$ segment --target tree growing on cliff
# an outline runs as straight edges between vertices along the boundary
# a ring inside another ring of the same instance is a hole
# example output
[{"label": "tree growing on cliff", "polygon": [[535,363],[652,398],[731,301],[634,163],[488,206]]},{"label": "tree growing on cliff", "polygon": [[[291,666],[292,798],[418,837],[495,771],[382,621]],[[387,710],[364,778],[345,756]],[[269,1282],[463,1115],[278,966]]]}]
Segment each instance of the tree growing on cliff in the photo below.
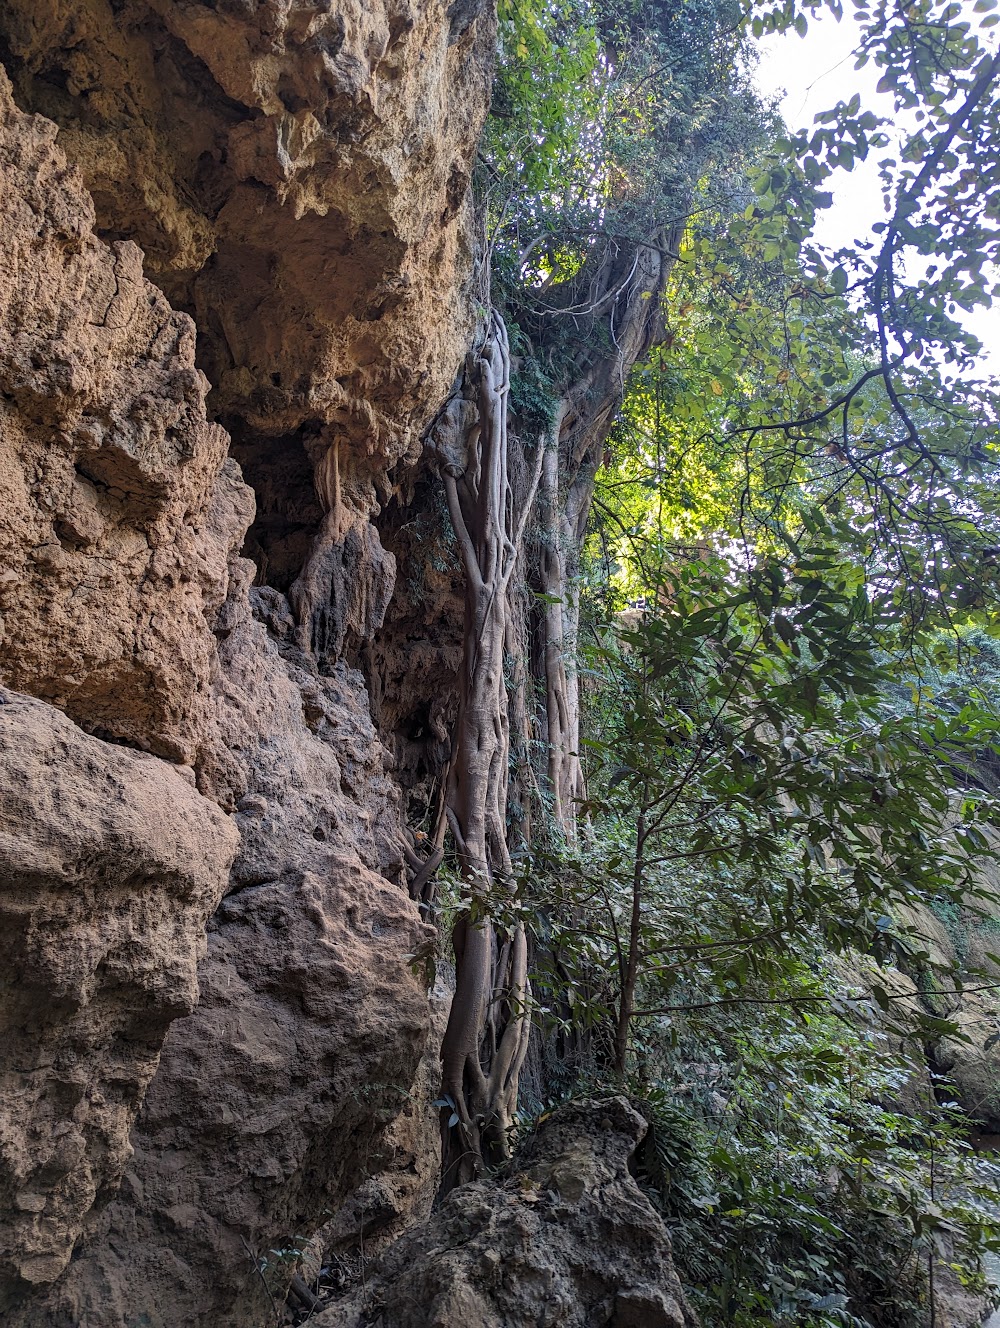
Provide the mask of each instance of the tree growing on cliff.
[{"label": "tree growing on cliff", "polygon": [[[495,128],[484,151],[484,221],[488,235],[492,312],[465,388],[472,410],[455,403],[435,430],[435,445],[466,576],[465,642],[460,707],[444,800],[464,885],[465,904],[455,929],[456,994],[443,1048],[445,1189],[505,1156],[528,1037],[527,947],[521,923],[497,931],[489,917],[493,893],[512,887],[510,837],[531,837],[531,819],[545,812],[552,834],[572,836],[576,804],[584,795],[579,756],[579,698],[573,663],[579,611],[572,583],[604,438],[632,366],[661,333],[660,303],[697,178],[729,155],[747,120],[761,120],[739,77],[732,12],[710,0],[688,12],[656,4],[608,7],[507,4],[499,11],[504,44]],[[553,120],[526,71],[542,60],[566,96]],[[512,412],[507,321],[514,327],[518,382],[527,389]],[[665,78],[664,64],[697,31],[700,47]],[[511,593],[514,572],[535,591],[534,600]],[[505,677],[505,658],[529,664]]]},{"label": "tree growing on cliff", "polygon": [[[698,343],[698,307],[727,306],[732,324],[680,367],[690,381],[669,403],[708,467],[740,477],[725,517],[753,560],[796,529],[787,520],[789,496],[808,482],[816,511],[862,535],[839,558],[895,597],[899,639],[914,642],[934,615],[951,621],[965,598],[983,595],[983,538],[969,487],[996,414],[986,396],[964,390],[951,369],[973,349],[952,310],[986,298],[993,213],[972,189],[970,172],[993,179],[996,62],[951,6],[877,7],[865,23],[862,57],[882,64],[901,105],[918,105],[931,129],[912,136],[885,175],[892,208],[879,249],[823,254],[805,243],[828,177],[883,143],[881,125],[855,102],[838,104],[818,130],[764,152],[769,120],[750,91],[745,70],[746,32],[803,25],[815,8],[788,4],[747,14],[721,3],[536,4],[512,0],[500,7],[502,55],[495,114],[484,149],[482,190],[492,310],[463,392],[436,433],[436,449],[466,573],[466,624],[461,706],[444,798],[465,890],[456,933],[457,991],[444,1049],[446,1187],[504,1157],[526,1042],[528,990],[523,920],[510,908],[512,840],[573,839],[576,807],[584,800],[576,646],[579,632],[579,561],[609,429],[639,361],[648,364],[634,392],[676,372],[672,342]],[[928,253],[935,232],[948,236],[952,257],[942,270],[911,277],[906,255]],[[772,606],[768,647],[793,653],[795,626]],[[675,478],[660,460],[638,480],[651,491]],[[529,71],[547,69],[557,96],[542,99]],[[811,581],[837,587],[838,554]],[[618,1064],[628,1034],[621,1000]],[[919,563],[931,557],[930,583]]]}]

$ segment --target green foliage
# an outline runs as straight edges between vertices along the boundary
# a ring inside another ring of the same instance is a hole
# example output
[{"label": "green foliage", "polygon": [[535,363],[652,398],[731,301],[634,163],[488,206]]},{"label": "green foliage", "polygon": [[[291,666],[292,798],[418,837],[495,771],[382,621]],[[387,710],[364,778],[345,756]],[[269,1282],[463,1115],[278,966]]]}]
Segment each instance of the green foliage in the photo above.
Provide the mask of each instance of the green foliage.
[{"label": "green foliage", "polygon": [[782,985],[806,955],[859,950],[884,963],[908,963],[919,945],[891,920],[903,905],[951,901],[958,906],[982,893],[975,876],[977,858],[991,851],[978,820],[991,807],[941,776],[996,739],[997,720],[972,706],[899,712],[885,695],[898,670],[879,645],[895,628],[892,588],[874,595],[838,564],[834,531],[817,521],[812,538],[755,563],[742,575],[721,555],[680,564],[649,589],[657,610],[631,611],[586,652],[590,718],[585,746],[591,795],[585,809],[593,832],[576,857],[560,864],[545,944],[566,1002],[585,990],[593,1010],[621,1017],[630,949],[640,972],[640,1001],[623,1016],[631,1022],[700,1004],[740,1002],[753,984],[765,984],[768,999],[784,1000]]},{"label": "green foliage", "polygon": [[[929,1097],[918,1121],[885,1104],[898,1100],[913,1051],[957,1030],[931,997],[923,1008],[875,974],[860,988],[840,994],[829,955],[856,955],[926,973],[931,991],[957,989],[968,978],[957,969],[933,970],[921,938],[895,921],[903,907],[918,903],[959,913],[982,891],[976,865],[993,854],[985,834],[993,804],[967,781],[997,739],[996,709],[964,674],[976,646],[990,653],[992,638],[970,627],[955,641],[915,618],[886,562],[871,576],[849,521],[796,501],[787,524],[772,516],[741,544],[705,531],[726,502],[725,470],[718,467],[698,549],[685,553],[652,521],[621,545],[632,555],[628,585],[643,590],[643,606],[592,618],[593,643],[585,650],[589,800],[579,850],[552,864],[535,857],[530,874],[549,873],[549,904],[543,918],[526,910],[548,958],[536,978],[548,1024],[589,1029],[592,1056],[654,1102],[660,1162],[648,1161],[675,1231],[677,1257],[707,1324],[912,1325],[928,1322],[927,1260],[947,1260],[975,1279],[981,1245],[995,1236],[973,1191],[978,1183]],[[713,1076],[694,1105],[677,1088],[694,1060]],[[616,1061],[615,1035],[624,1020],[629,1030],[627,1061]],[[934,1150],[942,1192],[930,1194],[928,1147]],[[646,492],[647,511],[664,494],[666,470]],[[627,973],[634,958],[639,980],[630,994]]]},{"label": "green foliage", "polygon": [[[945,0],[854,0],[863,35],[857,63],[875,63],[909,130],[885,123],[856,96],[820,115],[813,130],[783,136],[747,86],[750,36],[805,27],[839,1],[762,0],[737,13],[725,0],[510,1],[501,6],[501,67],[481,186],[491,238],[493,297],[516,327],[513,401],[524,427],[540,429],[582,360],[614,346],[600,279],[617,253],[676,242],[662,342],[630,377],[599,475],[581,586],[588,646],[581,652],[589,791],[577,844],[526,857],[513,910],[539,940],[535,984],[545,1031],[588,1048],[590,1078],[628,1085],[645,1097],[655,1128],[644,1165],[674,1230],[677,1258],[707,1324],[918,1325],[928,1321],[928,1258],[956,1262],[975,1278],[977,1251],[995,1238],[974,1202],[977,1183],[951,1126],[931,1100],[902,1107],[909,1048],[955,1031],[931,995],[969,975],[932,969],[920,937],[896,920],[914,903],[963,920],[981,887],[998,728],[998,397],[969,367],[977,347],[960,314],[990,300],[1000,236],[999,64],[986,47],[993,0],[971,16]],[[837,175],[879,152],[887,210],[876,241],[829,253],[810,239]],[[864,990],[838,991],[833,954],[923,974],[923,1006],[870,973]]]},{"label": "green foliage", "polygon": [[992,622],[982,611],[996,599],[996,404],[990,391],[948,381],[936,365],[905,372],[897,366],[887,387],[867,324],[825,280],[806,281],[801,260],[786,273],[780,263],[763,261],[759,242],[704,218],[691,243],[691,268],[675,281],[669,340],[636,375],[615,433],[613,454],[597,496],[606,551],[623,563],[638,561],[629,543],[649,540],[654,529],[660,541],[686,542],[723,533],[753,551],[801,530],[802,512],[817,508],[840,529],[843,560],[853,560],[866,577],[891,577],[911,631],[935,618],[953,628],[964,622],[989,630]]},{"label": "green foliage", "polygon": [[[997,1247],[997,1232],[982,1220],[983,1180],[961,1135],[961,1123],[936,1110],[933,1120],[906,1115],[897,1104],[906,1087],[905,1076],[882,1031],[825,1014],[769,1014],[752,1020],[732,1014],[686,1036],[680,1050],[661,1067],[658,1086],[644,1098],[651,1129],[640,1162],[640,1174],[650,1186],[672,1230],[674,1256],[707,1328],[723,1324],[916,1328],[929,1322],[928,1255],[959,1265],[972,1280],[983,1249]],[[824,982],[835,988],[836,973],[826,972]]]},{"label": "green foliage", "polygon": [[548,435],[552,429],[556,408],[556,386],[537,358],[532,355],[530,344],[515,324],[511,335],[512,367],[510,394],[510,409],[512,417],[521,431],[530,435]]},{"label": "green foliage", "polygon": [[762,141],[769,121],[752,92],[746,72],[746,38],[740,31],[739,10],[732,0],[682,0],[672,5],[649,0],[566,0],[554,5],[537,0],[508,0],[500,5],[500,56],[492,111],[482,149],[479,182],[490,240],[492,298],[510,324],[521,328],[522,351],[514,382],[532,358],[558,395],[581,371],[581,357],[615,353],[615,309],[646,249],[663,249],[686,216],[694,188],[729,195],[734,159]]},{"label": "green foliage", "polygon": [[562,189],[568,177],[585,170],[585,159],[600,119],[599,45],[592,7],[569,0],[554,4],[544,0],[500,0],[498,7],[498,31],[501,53],[486,146],[499,166],[512,147],[517,151],[517,167],[525,192],[536,193]]}]

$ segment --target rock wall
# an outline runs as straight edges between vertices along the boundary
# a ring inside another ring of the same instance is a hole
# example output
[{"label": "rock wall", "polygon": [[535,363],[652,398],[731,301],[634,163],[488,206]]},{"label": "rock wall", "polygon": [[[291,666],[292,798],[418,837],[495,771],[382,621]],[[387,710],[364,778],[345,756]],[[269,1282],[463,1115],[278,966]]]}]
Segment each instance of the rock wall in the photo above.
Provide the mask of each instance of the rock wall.
[{"label": "rock wall", "polygon": [[0,688],[0,909],[2,1096],[0,1127],[0,1272],[3,1284],[45,1285],[64,1271],[90,1211],[113,1193],[129,1159],[129,1129],[157,1065],[159,1050],[171,1021],[192,1011],[198,997],[197,964],[204,951],[204,926],[218,899],[237,845],[236,827],[166,762],[91,738],[53,707]]},{"label": "rock wall", "polygon": [[374,524],[450,388],[471,339],[475,315],[469,175],[488,96],[494,18],[480,3],[253,0],[9,0],[0,18],[0,172],[0,684],[0,907],[6,968],[0,1114],[0,1309],[13,1328],[271,1324],[267,1250],[306,1242],[393,1157],[417,1179],[393,1184],[403,1203],[427,1203],[427,1113],[391,1130],[432,1047],[427,994],[407,959],[429,936],[405,890],[395,733],[376,730],[359,662],[389,610],[397,569]]},{"label": "rock wall", "polygon": [[[480,303],[469,183],[490,87],[496,18],[489,0],[6,0],[0,8],[0,977],[0,1317],[12,1328],[255,1328],[280,1322],[293,1268],[325,1243],[351,1266],[430,1208],[440,1151],[433,1095],[448,991],[427,992],[428,929],[408,895],[405,833],[432,803],[430,771],[447,759],[460,655],[461,577],[441,492],[419,462],[422,440],[447,399],[474,338]],[[663,1228],[626,1173],[641,1124],[625,1102],[571,1109],[542,1130],[521,1176],[454,1194],[430,1224],[387,1249],[377,1289],[384,1325],[689,1324]],[[324,1321],[353,1324],[368,1311],[348,1296]],[[398,1275],[409,1260],[418,1272],[409,1292]]]},{"label": "rock wall", "polygon": [[14,108],[7,79],[0,72],[0,228],[5,239],[0,254],[0,541],[4,681],[55,704],[93,732],[191,763],[204,725],[214,651],[211,621],[227,594],[228,560],[253,510],[252,496],[225,461],[229,439],[205,417],[207,382],[195,367],[195,326],[143,277],[141,252],[130,240],[105,244],[94,235],[95,210],[79,176],[56,145],[56,126]]},{"label": "rock wall", "polygon": [[86,1242],[48,1302],[53,1322],[91,1328],[130,1323],[138,1307],[155,1328],[192,1323],[252,1325],[272,1317],[255,1261],[271,1247],[293,1247],[308,1239],[366,1174],[380,1170],[383,1131],[404,1104],[429,1033],[426,996],[405,960],[428,935],[399,882],[392,837],[398,825],[398,794],[386,776],[359,675],[339,666],[326,678],[282,660],[262,624],[248,614],[221,645],[228,758],[241,757],[247,785],[233,817],[242,839],[225,898],[209,923],[207,956],[200,969],[201,997],[196,1011],[173,1024],[132,1137],[135,1152],[118,1199],[95,1217]]},{"label": "rock wall", "polygon": [[44,114],[62,127],[61,143],[94,197],[103,236],[132,239],[144,250],[149,276],[198,322],[201,358],[216,391],[215,414],[240,417],[269,434],[290,433],[306,420],[334,426],[357,442],[361,453],[397,454],[413,446],[449,387],[472,326],[467,188],[488,96],[491,25],[479,15],[485,3],[300,0],[42,0],[10,0],[0,18],[0,29],[21,107]]}]

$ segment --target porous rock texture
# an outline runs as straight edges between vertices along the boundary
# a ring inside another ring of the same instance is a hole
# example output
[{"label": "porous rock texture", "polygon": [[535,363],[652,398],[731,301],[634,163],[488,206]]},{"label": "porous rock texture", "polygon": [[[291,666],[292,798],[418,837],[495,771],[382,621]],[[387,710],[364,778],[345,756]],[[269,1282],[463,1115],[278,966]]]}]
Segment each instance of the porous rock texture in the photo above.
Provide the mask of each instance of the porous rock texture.
[{"label": "porous rock texture", "polygon": [[[324,678],[283,658],[261,622],[246,612],[220,645],[224,764],[218,778],[242,776],[236,816],[242,839],[226,896],[210,922],[198,1009],[171,1027],[133,1135],[135,1152],[118,1197],[94,1221],[72,1264],[50,1293],[45,1322],[93,1328],[131,1324],[138,1309],[152,1328],[211,1323],[243,1327],[274,1321],[258,1262],[272,1248],[302,1247],[365,1176],[378,1172],[389,1146],[381,1134],[404,1104],[428,1036],[427,996],[405,960],[428,935],[403,889],[386,876],[401,869],[392,844],[399,796],[386,776],[359,675],[340,665]],[[253,592],[257,613],[268,617],[275,596]],[[24,1314],[25,1328],[36,1322],[37,1304]]]},{"label": "porous rock texture", "polygon": [[53,707],[0,687],[0,1126],[0,1285],[49,1283],[65,1269],[88,1212],[116,1186],[130,1155],[129,1128],[155,1069],[165,1032],[173,1019],[191,1012],[197,1000],[197,963],[205,950],[205,922],[216,905],[238,842],[235,825],[172,767],[153,757],[97,741]]},{"label": "porous rock texture", "polygon": [[96,200],[102,235],[133,239],[145,252],[148,271],[175,304],[197,316],[200,358],[215,388],[214,413],[238,422],[251,450],[259,433],[292,439],[304,427],[312,464],[341,437],[344,497],[364,506],[389,463],[418,448],[420,436],[450,387],[473,328],[468,184],[488,96],[493,21],[483,0],[347,0],[221,0],[8,0],[0,14],[0,29],[22,108],[40,111],[62,127],[61,142]]},{"label": "porous rock texture", "polygon": [[[64,745],[51,773],[41,760],[44,719],[28,732],[26,757],[67,808],[88,797],[90,768],[65,736],[162,786],[145,859],[122,828],[137,818],[125,774],[98,787],[120,802],[103,839],[93,831],[77,900],[60,863],[28,892],[16,876],[0,881],[0,910],[15,914],[6,1085],[45,1096],[31,1126],[8,1105],[2,1158],[10,1229],[1,1270],[5,1324],[100,1328],[273,1323],[272,1288],[260,1272],[269,1248],[305,1243],[386,1163],[415,1177],[394,1187],[426,1203],[436,1123],[425,1109],[391,1133],[418,1074],[434,1077],[427,992],[408,961],[429,936],[405,890],[394,757],[373,726],[364,677],[350,664],[384,620],[396,573],[372,523],[395,462],[413,459],[465,356],[473,323],[469,175],[488,96],[493,16],[477,4],[119,3],[13,0],[0,15],[0,100],[0,578],[0,682],[29,693]],[[14,862],[32,846],[4,803],[5,852]],[[178,867],[200,810],[200,874]]]},{"label": "porous rock texture", "polygon": [[15,109],[7,79],[0,70],[0,539],[0,612],[3,632],[0,679],[57,705],[93,732],[131,742],[176,760],[192,761],[204,720],[215,645],[209,623],[225,599],[228,557],[252,513],[252,497],[233,466],[222,472],[229,442],[223,430],[205,419],[207,382],[195,367],[195,329],[142,274],[142,253],[130,240],[107,245],[94,235],[94,208],[80,177],[55,143],[55,125]]},{"label": "porous rock texture", "polygon": [[645,1134],[646,1123],[625,1099],[617,1098],[567,1105],[541,1123],[502,1184],[480,1180],[454,1191],[429,1219],[399,1239],[354,1292],[312,1319],[317,1328],[575,1328],[690,1328],[695,1322],[673,1269],[668,1231],[628,1171],[628,1160]]}]

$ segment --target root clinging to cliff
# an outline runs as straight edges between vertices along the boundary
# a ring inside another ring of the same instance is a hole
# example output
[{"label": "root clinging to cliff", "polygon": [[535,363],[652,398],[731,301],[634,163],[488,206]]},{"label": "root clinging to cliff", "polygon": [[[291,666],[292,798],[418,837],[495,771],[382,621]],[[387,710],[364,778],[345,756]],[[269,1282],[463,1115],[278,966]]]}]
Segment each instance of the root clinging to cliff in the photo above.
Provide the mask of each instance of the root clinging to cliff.
[{"label": "root clinging to cliff", "polygon": [[442,1093],[456,1105],[442,1111],[444,1192],[476,1176],[484,1163],[502,1161],[508,1154],[508,1136],[517,1102],[518,1078],[528,1045],[530,991],[527,973],[527,943],[523,925],[501,930],[489,916],[489,895],[494,888],[508,886],[512,876],[506,819],[511,733],[503,660],[511,622],[510,585],[541,474],[545,444],[538,443],[526,497],[517,510],[508,468],[507,404],[510,374],[509,344],[503,320],[493,312],[486,344],[477,361],[479,419],[468,432],[466,469],[460,474],[450,455],[442,466],[450,514],[460,546],[466,578],[464,640],[459,713],[447,789],[446,814],[456,845],[467,903],[455,927],[456,991],[442,1049]]}]

